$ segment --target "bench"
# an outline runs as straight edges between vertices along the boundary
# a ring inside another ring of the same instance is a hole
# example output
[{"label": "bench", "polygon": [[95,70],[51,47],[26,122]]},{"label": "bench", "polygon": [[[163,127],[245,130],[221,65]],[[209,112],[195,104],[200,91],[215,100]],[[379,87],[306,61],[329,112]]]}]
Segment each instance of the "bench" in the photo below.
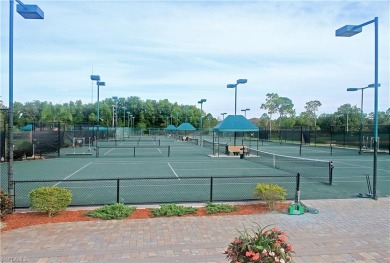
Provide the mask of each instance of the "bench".
[{"label": "bench", "polygon": [[235,155],[239,155],[240,153],[247,154],[249,153],[248,148],[248,147],[240,145],[236,146],[227,146],[226,154],[229,155],[231,154],[229,153],[233,153]]}]

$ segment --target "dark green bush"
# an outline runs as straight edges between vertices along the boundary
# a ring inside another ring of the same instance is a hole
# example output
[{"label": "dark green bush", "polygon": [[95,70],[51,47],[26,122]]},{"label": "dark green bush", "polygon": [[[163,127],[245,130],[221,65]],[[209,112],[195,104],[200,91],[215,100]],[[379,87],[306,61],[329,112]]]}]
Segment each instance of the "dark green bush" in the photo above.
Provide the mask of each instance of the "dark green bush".
[{"label": "dark green bush", "polygon": [[156,217],[163,216],[182,216],[188,214],[195,213],[197,212],[197,208],[181,206],[174,204],[165,204],[160,206],[160,208],[152,209],[151,208],[152,214],[152,216]]},{"label": "dark green bush", "polygon": [[2,190],[0,190],[0,218],[2,218],[7,214],[8,214],[12,213],[13,203],[11,199],[7,193],[6,193]]},{"label": "dark green bush", "polygon": [[208,214],[221,213],[227,213],[232,212],[237,210],[237,207],[235,206],[230,205],[226,204],[217,204],[210,202],[208,202],[206,206],[206,211]]},{"label": "dark green bush", "polygon": [[54,186],[49,187],[42,187],[34,189],[30,192],[31,208],[39,211],[48,213],[49,218],[50,217],[55,214],[60,212],[65,211],[71,202],[72,198],[72,194],[70,190]]},{"label": "dark green bush", "polygon": [[93,211],[85,213],[87,214],[85,215],[96,218],[101,218],[106,220],[119,219],[123,219],[125,218],[135,211],[136,209],[135,207],[131,207],[125,206],[126,205],[119,203],[118,203],[110,205],[106,205]]},{"label": "dark green bush", "polygon": [[24,156],[31,156],[32,154],[32,145],[30,142],[24,141],[23,142],[17,143],[15,143],[14,155],[14,159],[17,160],[22,160]]}]

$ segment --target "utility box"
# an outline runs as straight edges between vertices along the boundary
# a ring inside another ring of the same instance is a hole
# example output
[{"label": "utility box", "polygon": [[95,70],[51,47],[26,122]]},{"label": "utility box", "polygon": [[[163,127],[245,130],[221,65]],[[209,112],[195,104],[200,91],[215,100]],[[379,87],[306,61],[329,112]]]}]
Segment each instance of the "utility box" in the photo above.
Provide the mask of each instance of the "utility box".
[{"label": "utility box", "polygon": [[292,204],[294,205],[289,206],[288,210],[288,214],[291,215],[299,215],[304,214],[304,207],[302,205],[296,204]]}]

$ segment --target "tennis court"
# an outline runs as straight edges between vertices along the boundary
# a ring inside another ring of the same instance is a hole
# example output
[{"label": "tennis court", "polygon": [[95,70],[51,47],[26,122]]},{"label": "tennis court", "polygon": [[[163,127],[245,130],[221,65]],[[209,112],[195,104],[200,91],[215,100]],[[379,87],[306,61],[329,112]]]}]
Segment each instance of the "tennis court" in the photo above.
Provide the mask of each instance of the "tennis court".
[{"label": "tennis court", "polygon": [[[29,207],[28,192],[39,186],[55,185],[71,189],[74,194],[73,205],[94,205],[109,204],[118,201],[126,203],[201,202],[212,200],[220,201],[249,200],[253,199],[252,191],[257,183],[276,183],[286,188],[288,193],[288,199],[294,199],[296,184],[296,170],[301,170],[301,199],[346,198],[356,197],[358,193],[367,193],[367,183],[365,174],[372,174],[372,155],[336,156],[329,156],[334,165],[332,185],[327,184],[325,179],[315,177],[316,173],[306,172],[314,169],[308,164],[294,163],[294,171],[284,168],[292,165],[287,161],[283,161],[288,166],[275,168],[246,158],[241,159],[236,156],[226,157],[210,157],[210,149],[187,142],[161,138],[159,145],[153,144],[153,148],[147,149],[155,151],[134,156],[126,153],[116,154],[117,146],[136,147],[143,145],[133,146],[133,142],[116,142],[121,144],[116,146],[110,142],[105,149],[108,153],[106,158],[101,153],[98,159],[95,155],[65,155],[74,149],[61,150],[61,157],[52,159],[42,160],[15,162],[14,168],[15,190],[15,206],[20,207]],[[377,190],[381,196],[390,196],[389,181],[389,155],[378,155],[378,177]],[[271,147],[267,151],[273,150],[279,153],[290,154],[285,148]],[[170,146],[170,157],[161,148]],[[87,148],[75,150],[87,152],[95,150]]]}]

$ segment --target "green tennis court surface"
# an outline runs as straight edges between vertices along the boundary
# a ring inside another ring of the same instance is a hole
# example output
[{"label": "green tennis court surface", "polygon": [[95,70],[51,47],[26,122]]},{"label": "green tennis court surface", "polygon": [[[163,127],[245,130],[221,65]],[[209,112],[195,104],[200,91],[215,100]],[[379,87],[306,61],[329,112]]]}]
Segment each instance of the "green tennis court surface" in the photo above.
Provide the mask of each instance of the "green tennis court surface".
[{"label": "green tennis court surface", "polygon": [[[215,200],[246,200],[253,199],[252,191],[257,183],[276,183],[286,187],[288,194],[288,199],[293,199],[295,194],[295,173],[269,167],[260,163],[242,159],[237,156],[225,157],[209,157],[213,150],[187,142],[161,139],[160,148],[156,145],[141,154],[134,156],[126,153],[112,154],[119,149],[110,142],[104,150],[109,151],[107,158],[100,153],[99,159],[93,152],[93,146],[89,147],[61,150],[61,157],[52,159],[23,161],[14,163],[14,181],[30,181],[28,182],[17,182],[15,186],[15,196],[16,205],[20,207],[29,206],[28,192],[37,187],[41,186],[55,185],[71,189],[74,194],[74,205],[109,204],[118,201],[128,203],[158,203],[167,201],[172,202],[201,202],[210,200],[210,196]],[[332,161],[334,166],[332,185],[326,184],[326,180],[315,178],[315,172],[311,174],[306,166],[302,164],[303,175],[301,179],[301,199],[347,198],[356,197],[358,193],[367,193],[367,185],[366,174],[370,175],[372,185],[373,158],[371,154],[354,155],[347,156],[329,155],[322,160]],[[389,155],[379,154],[378,159],[377,192],[382,196],[390,196],[390,178]],[[289,150],[290,146],[286,147],[264,146],[260,149],[286,155],[299,156],[299,154]],[[321,159],[314,155],[306,155],[301,157]],[[168,157],[166,151],[166,146],[170,146],[170,156]],[[77,151],[78,155],[65,155]],[[294,164],[294,168],[299,170],[299,164]],[[122,142],[127,146],[132,143]]]}]

